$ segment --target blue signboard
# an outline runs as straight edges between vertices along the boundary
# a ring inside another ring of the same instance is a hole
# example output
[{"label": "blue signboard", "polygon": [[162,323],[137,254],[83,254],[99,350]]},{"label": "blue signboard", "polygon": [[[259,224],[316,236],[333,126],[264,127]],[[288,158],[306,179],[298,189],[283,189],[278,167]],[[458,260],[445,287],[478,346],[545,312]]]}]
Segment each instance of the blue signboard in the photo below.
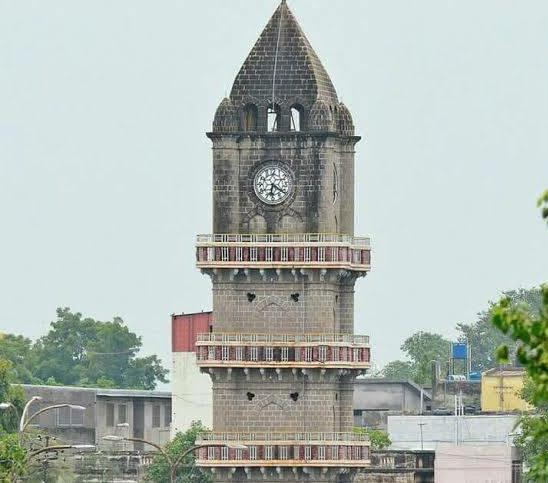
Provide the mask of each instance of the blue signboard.
[{"label": "blue signboard", "polygon": [[455,359],[467,359],[467,344],[463,343],[453,343],[452,346],[452,358]]}]

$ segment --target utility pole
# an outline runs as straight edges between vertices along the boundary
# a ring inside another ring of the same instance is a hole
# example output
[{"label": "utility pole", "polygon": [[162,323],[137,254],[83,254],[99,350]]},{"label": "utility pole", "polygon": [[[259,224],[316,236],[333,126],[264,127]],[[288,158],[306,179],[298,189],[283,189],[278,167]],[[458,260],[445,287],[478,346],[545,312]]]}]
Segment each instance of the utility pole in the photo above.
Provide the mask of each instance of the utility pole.
[{"label": "utility pole", "polygon": [[420,433],[421,447],[421,451],[424,450],[423,437],[423,426],[424,426],[428,423],[423,422],[419,422],[418,424],[420,429]]}]

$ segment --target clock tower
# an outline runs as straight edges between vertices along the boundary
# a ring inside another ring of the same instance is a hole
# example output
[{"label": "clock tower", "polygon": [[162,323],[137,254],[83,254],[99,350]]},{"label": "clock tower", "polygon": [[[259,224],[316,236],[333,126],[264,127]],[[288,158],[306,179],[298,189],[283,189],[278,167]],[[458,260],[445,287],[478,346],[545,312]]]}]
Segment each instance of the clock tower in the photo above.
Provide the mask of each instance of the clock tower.
[{"label": "clock tower", "polygon": [[213,380],[213,432],[201,436],[197,443],[210,446],[199,450],[197,465],[212,470],[216,481],[349,481],[356,470],[369,464],[369,442],[366,437],[352,433],[353,418],[352,401],[354,378],[370,367],[369,337],[354,335],[354,282],[370,270],[370,239],[354,236],[354,149],[360,138],[356,136],[350,111],[340,102],[329,76],[284,0],[274,13],[236,77],[229,98],[225,98],[218,107],[209,137],[213,145],[213,233],[197,237],[197,267],[212,278],[214,331],[197,337],[197,363]]}]

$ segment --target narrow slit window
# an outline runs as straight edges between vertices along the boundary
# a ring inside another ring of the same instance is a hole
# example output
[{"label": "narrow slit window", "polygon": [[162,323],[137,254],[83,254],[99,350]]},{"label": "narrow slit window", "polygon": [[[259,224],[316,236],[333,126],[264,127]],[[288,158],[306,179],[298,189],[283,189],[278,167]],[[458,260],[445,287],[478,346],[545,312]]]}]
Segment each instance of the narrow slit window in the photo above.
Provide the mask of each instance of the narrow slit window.
[{"label": "narrow slit window", "polygon": [[291,131],[299,132],[303,130],[303,124],[304,118],[303,113],[304,111],[301,105],[296,105],[292,106],[290,111],[291,117]]},{"label": "narrow slit window", "polygon": [[268,127],[268,132],[275,132],[279,130],[280,120],[280,116],[281,114],[280,107],[275,104],[268,107],[268,117],[267,121]]},{"label": "narrow slit window", "polygon": [[252,104],[247,104],[244,109],[244,131],[257,131],[257,126],[258,110],[256,106]]}]

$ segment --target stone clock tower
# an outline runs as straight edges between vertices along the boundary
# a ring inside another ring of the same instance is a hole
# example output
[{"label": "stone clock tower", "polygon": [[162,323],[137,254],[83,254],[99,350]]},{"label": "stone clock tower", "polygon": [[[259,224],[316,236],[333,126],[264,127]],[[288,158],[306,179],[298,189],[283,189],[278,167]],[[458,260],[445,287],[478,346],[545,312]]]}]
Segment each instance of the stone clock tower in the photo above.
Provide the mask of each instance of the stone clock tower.
[{"label": "stone clock tower", "polygon": [[340,101],[328,75],[284,0],[278,7],[237,75],[229,98],[223,99],[215,115],[212,132],[208,133],[213,145],[213,234],[197,236],[197,266],[213,280],[214,332],[199,335],[197,343],[197,364],[213,378],[213,433],[202,436],[198,443],[211,445],[199,451],[197,465],[211,469],[217,481],[350,481],[355,469],[369,465],[369,443],[364,436],[351,434],[353,379],[370,367],[369,337],[353,335],[354,282],[370,270],[370,239],[354,236],[354,148],[358,141],[349,110]]}]

